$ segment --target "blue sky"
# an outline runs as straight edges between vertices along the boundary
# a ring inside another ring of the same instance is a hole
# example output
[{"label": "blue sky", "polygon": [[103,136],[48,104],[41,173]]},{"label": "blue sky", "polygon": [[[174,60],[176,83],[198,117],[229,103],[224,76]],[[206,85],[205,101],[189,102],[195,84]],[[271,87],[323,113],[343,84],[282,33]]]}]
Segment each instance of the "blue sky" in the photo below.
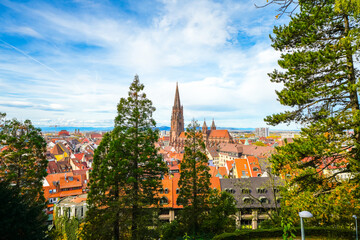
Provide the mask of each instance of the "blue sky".
[{"label": "blue sky", "polygon": [[[29,119],[39,126],[59,125],[64,126],[112,126],[116,111],[116,106],[121,97],[125,97],[135,74],[139,75],[141,82],[145,84],[145,91],[157,109],[153,116],[159,125],[169,125],[176,84],[178,81],[181,101],[184,107],[185,124],[194,118],[202,122],[205,117],[209,123],[213,117],[218,126],[229,127],[264,127],[263,117],[285,109],[276,100],[275,90],[282,86],[270,82],[267,74],[277,67],[277,61],[280,55],[272,49],[269,35],[272,31],[273,26],[286,23],[289,19],[285,17],[275,20],[275,6],[259,9],[254,4],[265,4],[265,0],[241,1],[221,0],[117,1],[66,0],[62,1],[16,1],[0,0],[0,112],[6,112],[8,118]],[[275,128],[283,129],[287,126],[279,126]]]}]

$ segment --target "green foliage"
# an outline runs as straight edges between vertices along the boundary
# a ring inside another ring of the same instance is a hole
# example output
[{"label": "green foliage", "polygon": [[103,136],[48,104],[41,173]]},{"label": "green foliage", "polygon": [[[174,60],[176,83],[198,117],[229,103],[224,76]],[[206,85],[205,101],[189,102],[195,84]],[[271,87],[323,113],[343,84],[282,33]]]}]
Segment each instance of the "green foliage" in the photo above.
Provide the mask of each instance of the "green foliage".
[{"label": "green foliage", "polygon": [[[215,236],[212,240],[246,240],[269,239],[280,238],[283,234],[283,228],[274,228],[272,229],[268,229],[246,230],[242,230],[237,232],[231,233],[225,233]],[[328,240],[337,239],[354,239],[354,231],[346,229],[327,228],[313,227],[306,227],[305,232],[306,236],[318,239]],[[294,228],[294,232],[295,236],[301,236],[301,231],[299,227]]]},{"label": "green foliage", "polygon": [[[150,239],[157,234],[154,227],[158,218],[155,210],[159,201],[157,193],[161,187],[161,178],[167,170],[166,166],[154,145],[158,138],[158,132],[152,129],[157,125],[151,115],[155,110],[151,101],[146,98],[146,94],[142,92],[145,86],[140,83],[137,74],[132,82],[127,98],[121,98],[117,108],[118,114],[115,120],[115,126],[112,132],[105,134],[99,146],[96,150],[94,156],[93,170],[90,176],[90,191],[88,197],[89,209],[84,228],[84,236],[88,239],[116,239],[123,238],[130,239]],[[147,210],[151,205],[152,211]]]},{"label": "green foliage", "polygon": [[25,197],[32,201],[37,201],[40,203],[44,203],[42,183],[43,178],[47,175],[46,168],[48,163],[45,156],[46,148],[46,143],[41,134],[40,129],[35,128],[32,124],[30,120],[26,120],[22,123],[15,119],[11,120],[5,120],[6,115],[0,113],[0,149],[4,148],[0,153],[0,176],[15,185]]},{"label": "green foliage", "polygon": [[224,191],[218,193],[218,190],[214,190],[210,196],[209,201],[210,209],[203,222],[202,227],[203,231],[214,235],[219,234],[225,232],[229,232],[234,231],[236,227],[236,223],[235,216],[237,210],[236,205],[235,199],[233,195],[229,193]]},{"label": "green foliage", "polygon": [[281,222],[281,226],[283,229],[283,240],[292,240],[296,237],[294,233],[294,229],[295,230],[291,221],[287,221],[284,219],[282,219]]},{"label": "green foliage", "polygon": [[260,141],[256,141],[253,145],[260,146],[268,146],[266,144]]},{"label": "green foliage", "polygon": [[211,175],[209,174],[208,159],[205,153],[205,146],[202,134],[196,129],[200,126],[194,119],[187,129],[186,134],[185,151],[183,159],[180,166],[180,176],[179,185],[180,191],[178,200],[184,207],[184,208],[179,217],[181,222],[185,225],[186,232],[191,232],[193,236],[198,233],[206,214],[209,209],[209,197],[211,193],[210,180]]},{"label": "green foliage", "polygon": [[43,211],[43,205],[35,201],[32,201],[24,197],[20,191],[20,189],[6,181],[0,180],[0,185],[0,240],[16,240],[20,239],[29,240],[47,239],[46,234],[47,227],[46,222],[47,217]]},{"label": "green foliage", "polygon": [[[56,209],[54,214],[56,215],[55,222],[55,228],[58,234],[57,235],[53,240],[77,240],[79,239],[79,235],[78,230],[81,222],[78,218],[74,217],[73,217],[69,219],[68,215],[66,212],[63,216],[59,216],[57,213],[57,209]],[[69,207],[66,211],[70,211]]]},{"label": "green foliage", "polygon": [[[358,6],[359,1],[327,0],[304,0],[299,2],[299,13],[293,15],[288,25],[274,27],[272,38],[274,48],[282,53],[278,62],[282,70],[275,70],[269,75],[272,82],[283,84],[284,88],[276,93],[281,104],[291,107],[287,111],[269,116],[265,119],[269,124],[274,125],[282,123],[302,123],[301,137],[297,139],[293,143],[277,148],[277,154],[272,156],[271,161],[275,174],[281,175],[287,179],[282,195],[284,199],[282,207],[282,215],[294,223],[299,221],[298,212],[306,209],[315,215],[309,222],[317,226],[349,226],[352,222],[350,217],[360,210],[358,184],[360,179],[358,173],[360,168],[360,105],[358,96],[360,87],[358,65],[360,33],[359,29]],[[348,173],[351,178],[344,179],[339,177],[341,173]],[[354,134],[347,134],[350,130]]]},{"label": "green foliage", "polygon": [[277,227],[279,227],[271,220],[268,219],[263,221],[259,224],[258,228],[259,226],[259,229],[271,229]]}]

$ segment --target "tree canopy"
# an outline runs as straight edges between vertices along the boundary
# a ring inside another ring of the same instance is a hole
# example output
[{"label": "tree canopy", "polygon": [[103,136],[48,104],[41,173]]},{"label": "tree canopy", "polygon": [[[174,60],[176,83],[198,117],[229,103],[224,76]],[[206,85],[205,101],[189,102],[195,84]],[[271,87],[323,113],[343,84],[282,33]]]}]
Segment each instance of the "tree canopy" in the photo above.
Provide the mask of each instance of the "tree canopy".
[{"label": "tree canopy", "polygon": [[[292,143],[278,149],[277,154],[272,156],[272,161],[275,172],[287,178],[290,184],[288,197],[297,197],[301,193],[307,192],[309,199],[314,202],[308,206],[317,207],[326,202],[319,203],[315,200],[335,198],[334,194],[344,188],[355,192],[349,195],[354,197],[358,194],[354,187],[359,182],[360,134],[359,72],[357,68],[359,53],[359,21],[356,8],[349,8],[350,4],[356,4],[356,1],[316,0],[312,1],[302,0],[299,4],[299,13],[293,14],[288,25],[275,27],[271,38],[274,48],[282,53],[278,63],[282,70],[275,70],[269,75],[272,82],[280,83],[284,86],[282,90],[277,92],[279,103],[291,107],[287,111],[269,116],[265,119],[269,124],[274,125],[282,123],[298,123],[302,125],[301,138],[297,139]],[[332,215],[322,216],[322,222],[326,224],[324,218],[328,218]],[[358,206],[354,206],[353,210],[358,212]],[[289,198],[289,204],[296,198]]]},{"label": "tree canopy", "polygon": [[30,120],[26,120],[22,123],[15,119],[9,120],[5,119],[6,114],[0,114],[0,176],[1,178],[10,182],[16,186],[24,196],[35,201],[45,202],[44,201],[42,185],[43,178],[47,175],[46,169],[48,163],[45,156],[46,148],[46,143],[41,134],[40,129],[34,127]]},{"label": "tree canopy", "polygon": [[[161,179],[167,169],[160,155],[158,155],[155,143],[158,139],[158,132],[154,129],[156,125],[152,115],[155,110],[150,101],[143,92],[144,86],[136,75],[131,85],[127,98],[121,98],[117,106],[118,114],[115,119],[115,126],[112,132],[105,134],[99,146],[95,151],[93,167],[90,177],[90,191],[88,197],[90,208],[85,227],[85,235],[90,239],[150,239],[155,219],[148,207],[155,209],[159,201],[157,194],[161,187]],[[107,228],[113,229],[110,233]]]},{"label": "tree canopy", "polygon": [[209,174],[208,159],[205,153],[205,145],[202,134],[196,129],[200,126],[194,119],[189,125],[186,132],[185,151],[183,159],[180,166],[180,178],[179,183],[180,191],[178,200],[184,207],[182,221],[186,225],[189,232],[195,236],[199,231],[204,215],[209,209],[209,197],[211,193],[210,180],[211,175]]},{"label": "tree canopy", "polygon": [[5,120],[6,114],[0,112],[0,217],[0,239],[45,239],[47,227],[46,224],[46,216],[44,212],[45,204],[45,200],[43,195],[42,182],[46,174],[47,161],[45,157],[46,147],[46,142],[42,137],[40,131],[32,125],[30,120],[20,122],[15,119],[11,120]]}]

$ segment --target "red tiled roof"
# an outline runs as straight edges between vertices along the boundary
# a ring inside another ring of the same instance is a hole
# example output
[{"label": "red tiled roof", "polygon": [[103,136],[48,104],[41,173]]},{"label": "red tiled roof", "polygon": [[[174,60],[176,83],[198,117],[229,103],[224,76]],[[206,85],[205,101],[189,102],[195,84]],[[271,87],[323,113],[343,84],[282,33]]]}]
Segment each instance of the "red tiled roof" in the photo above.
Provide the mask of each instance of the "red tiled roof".
[{"label": "red tiled roof", "polygon": [[59,136],[64,135],[65,136],[69,136],[70,135],[68,131],[64,130],[61,130],[58,134]]},{"label": "red tiled roof", "polygon": [[84,155],[84,153],[77,153],[79,154],[74,154],[74,155],[77,159],[81,161],[83,159]]},{"label": "red tiled roof", "polygon": [[209,136],[209,138],[230,138],[230,134],[229,134],[228,130],[211,130]]},{"label": "red tiled roof", "polygon": [[60,187],[61,189],[66,188],[80,187],[82,186],[81,177],[79,176],[67,176],[65,181],[65,177],[60,177]]},{"label": "red tiled roof", "polygon": [[58,167],[58,166],[55,161],[49,161],[48,164],[48,168],[47,166],[48,173],[52,174],[55,173],[59,173],[60,171]]},{"label": "red tiled roof", "polygon": [[233,160],[229,160],[231,161],[226,161],[226,165],[229,171],[232,169],[234,162]]},{"label": "red tiled roof", "polygon": [[102,138],[103,136],[101,134],[97,133],[92,133],[91,136],[91,138],[95,139],[96,138]]},{"label": "red tiled roof", "polygon": [[222,177],[227,176],[228,176],[228,173],[226,167],[219,167],[218,170],[218,172]]}]

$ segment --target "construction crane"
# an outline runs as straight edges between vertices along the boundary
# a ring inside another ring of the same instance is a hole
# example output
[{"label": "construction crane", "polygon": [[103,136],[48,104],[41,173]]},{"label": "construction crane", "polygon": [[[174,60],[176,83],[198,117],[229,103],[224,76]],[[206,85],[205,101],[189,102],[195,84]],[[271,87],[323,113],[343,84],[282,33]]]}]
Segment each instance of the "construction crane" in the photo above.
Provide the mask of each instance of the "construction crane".
[{"label": "construction crane", "polygon": [[55,127],[55,136],[57,133],[57,127],[61,127],[58,125],[51,125],[48,127]]}]

